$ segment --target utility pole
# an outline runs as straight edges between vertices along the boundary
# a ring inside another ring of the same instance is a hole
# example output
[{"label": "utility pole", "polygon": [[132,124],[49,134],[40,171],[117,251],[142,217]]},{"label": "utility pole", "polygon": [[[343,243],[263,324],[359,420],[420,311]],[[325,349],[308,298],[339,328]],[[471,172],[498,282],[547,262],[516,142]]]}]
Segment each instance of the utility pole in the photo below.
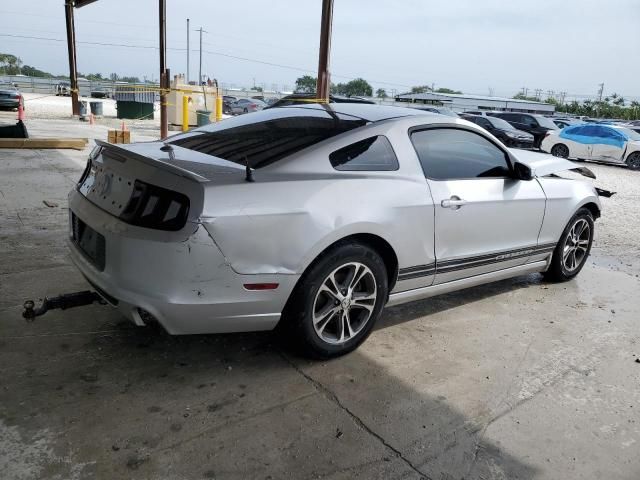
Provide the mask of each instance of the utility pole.
[{"label": "utility pole", "polygon": [[329,68],[333,10],[333,0],[322,0],[322,10],[320,40],[319,57],[316,91],[316,96],[319,102],[329,102],[330,90],[330,75]]},{"label": "utility pole", "polygon": [[603,93],[604,87],[604,83],[602,83],[598,85],[600,87],[598,91],[598,102],[601,102],[602,100]]},{"label": "utility pole", "polygon": [[565,103],[565,100],[567,93],[566,91],[562,91],[561,93],[560,91],[560,103],[563,104]]},{"label": "utility pole", "polygon": [[167,91],[169,87],[169,83],[168,72],[166,68],[166,0],[159,0],[159,31],[160,75],[160,135],[161,139],[165,139],[168,135],[167,95]]},{"label": "utility pole", "polygon": [[186,83],[189,84],[190,76],[190,26],[189,28],[190,21],[188,17],[187,19],[187,55],[186,76]]},{"label": "utility pole", "polygon": [[74,9],[73,0],[65,0],[65,9],[66,27],[68,54],[69,60],[70,84],[72,107],[72,114],[79,117],[78,85],[77,80],[76,51],[75,33],[74,20]]},{"label": "utility pole", "polygon": [[203,32],[207,33],[206,32],[205,30],[204,32],[201,26],[197,31],[201,32],[200,33],[199,42],[199,74],[198,83],[196,84],[201,85],[202,83],[202,36]]}]

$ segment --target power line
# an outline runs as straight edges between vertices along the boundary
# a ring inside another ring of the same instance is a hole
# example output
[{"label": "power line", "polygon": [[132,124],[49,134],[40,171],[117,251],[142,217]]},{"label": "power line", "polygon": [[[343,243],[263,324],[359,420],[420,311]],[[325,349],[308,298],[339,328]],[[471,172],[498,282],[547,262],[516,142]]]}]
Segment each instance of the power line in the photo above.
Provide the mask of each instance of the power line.
[{"label": "power line", "polygon": [[[210,50],[202,50],[202,52],[212,55],[220,56],[237,60],[255,63],[307,73],[316,73],[315,70],[277,63],[229,54],[222,52]],[[152,46],[136,45],[120,43],[103,42],[77,41],[77,44],[97,46],[123,47],[128,48],[158,49],[158,46]],[[61,42],[66,42],[66,40],[54,38],[34,36],[9,34],[0,34],[0,36],[6,37],[28,39]],[[399,86],[407,88],[411,88],[411,86],[398,83],[372,80],[373,83],[382,85]],[[333,77],[352,80],[357,77],[335,74],[334,72]],[[168,47],[167,50],[178,51],[186,51],[186,48]]]},{"label": "power line", "polygon": [[[211,55],[219,56],[236,60],[254,63],[305,73],[316,74],[315,70],[296,66],[267,61],[211,50],[202,50],[202,52]],[[88,41],[78,41],[75,43],[89,46],[134,48],[143,49],[151,49],[158,50],[157,46],[138,45],[123,43]],[[66,39],[25,35],[9,34],[0,33],[0,37],[4,37],[24,39],[30,39],[54,42],[66,42]],[[371,83],[382,85],[401,87],[411,89],[412,85],[376,80],[371,80]],[[595,95],[591,94],[582,94],[562,92],[564,97],[583,98],[599,98],[601,93]],[[343,75],[332,73],[332,77],[348,80],[352,80],[357,77],[354,76]],[[188,49],[177,47],[168,47],[167,50],[184,52]],[[543,91],[541,89],[535,89],[535,95],[538,99]],[[633,99],[640,98],[640,96],[628,95],[624,95],[628,99]],[[530,89],[523,87],[521,93],[527,94]],[[197,52],[199,51],[191,48],[190,52]]]}]

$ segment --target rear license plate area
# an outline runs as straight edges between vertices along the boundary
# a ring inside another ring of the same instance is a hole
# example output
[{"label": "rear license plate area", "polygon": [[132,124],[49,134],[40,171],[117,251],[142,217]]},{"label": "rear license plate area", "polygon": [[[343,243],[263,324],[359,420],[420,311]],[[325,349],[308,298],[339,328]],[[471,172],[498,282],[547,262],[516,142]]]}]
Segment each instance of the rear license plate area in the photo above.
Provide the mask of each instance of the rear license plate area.
[{"label": "rear license plate area", "polygon": [[72,241],[82,253],[98,270],[103,271],[105,266],[105,240],[104,236],[94,230],[72,212]]}]

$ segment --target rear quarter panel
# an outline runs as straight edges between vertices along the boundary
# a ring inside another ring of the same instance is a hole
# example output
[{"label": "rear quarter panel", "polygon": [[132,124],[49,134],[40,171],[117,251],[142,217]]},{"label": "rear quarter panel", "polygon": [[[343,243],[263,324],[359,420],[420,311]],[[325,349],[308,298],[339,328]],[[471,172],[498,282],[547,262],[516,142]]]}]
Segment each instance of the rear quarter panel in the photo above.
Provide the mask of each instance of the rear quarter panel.
[{"label": "rear quarter panel", "polygon": [[[388,125],[383,122],[341,135],[332,140],[306,150],[302,154],[254,172],[255,182],[232,186],[219,186],[206,189],[203,222],[234,270],[239,273],[302,273],[313,260],[330,245],[347,236],[360,233],[374,234],[386,240],[396,252],[400,267],[433,262],[433,205],[429,189],[406,131],[401,125]],[[400,164],[399,171],[383,172],[350,172],[333,170],[328,155],[335,150],[374,135],[385,135],[390,140]]]}]

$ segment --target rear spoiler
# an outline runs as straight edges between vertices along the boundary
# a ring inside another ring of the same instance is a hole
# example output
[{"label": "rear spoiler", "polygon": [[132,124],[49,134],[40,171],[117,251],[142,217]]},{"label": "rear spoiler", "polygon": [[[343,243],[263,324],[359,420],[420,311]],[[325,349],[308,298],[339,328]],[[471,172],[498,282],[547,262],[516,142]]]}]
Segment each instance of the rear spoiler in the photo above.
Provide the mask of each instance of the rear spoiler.
[{"label": "rear spoiler", "polygon": [[204,183],[209,181],[208,179],[196,173],[171,164],[162,160],[145,156],[125,148],[119,145],[106,142],[95,139],[96,144],[106,150],[111,157],[123,162],[129,159],[133,159],[141,162],[153,167],[161,169],[176,175],[181,176],[200,183]]}]

